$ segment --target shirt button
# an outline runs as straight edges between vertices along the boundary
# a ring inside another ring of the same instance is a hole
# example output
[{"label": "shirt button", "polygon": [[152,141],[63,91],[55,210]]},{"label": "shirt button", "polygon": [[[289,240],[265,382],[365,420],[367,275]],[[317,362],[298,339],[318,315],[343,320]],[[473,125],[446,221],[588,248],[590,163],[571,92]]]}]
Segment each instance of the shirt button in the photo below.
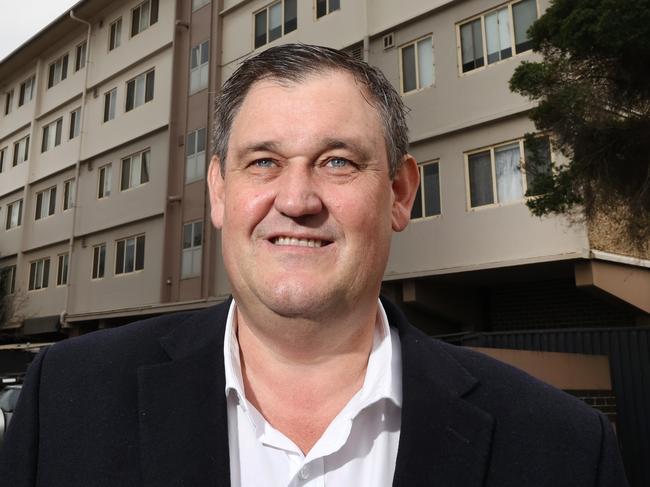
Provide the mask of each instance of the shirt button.
[{"label": "shirt button", "polygon": [[299,474],[299,478],[302,480],[306,480],[309,478],[310,474],[310,470],[308,466],[306,465],[305,465],[300,469]]}]

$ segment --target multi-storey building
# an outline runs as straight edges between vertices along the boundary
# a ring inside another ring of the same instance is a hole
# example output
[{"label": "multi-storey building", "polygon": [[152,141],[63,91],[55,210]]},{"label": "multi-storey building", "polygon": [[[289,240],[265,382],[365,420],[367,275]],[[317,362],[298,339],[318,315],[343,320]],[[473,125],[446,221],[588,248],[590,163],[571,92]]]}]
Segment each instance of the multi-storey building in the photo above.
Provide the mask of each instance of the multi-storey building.
[{"label": "multi-storey building", "polygon": [[[0,265],[10,308],[2,330],[4,341],[50,339],[129,322],[146,316],[206,306],[229,296],[229,286],[219,253],[220,235],[210,224],[205,172],[210,156],[211,109],[216,92],[242,59],[269,46],[287,42],[315,43],[342,49],[382,69],[409,106],[411,150],[421,165],[422,183],[409,228],[394,238],[383,291],[401,304],[413,322],[430,332],[457,341],[483,344],[490,333],[506,333],[523,348],[522,332],[577,329],[622,330],[650,324],[650,247],[636,248],[621,238],[614,218],[602,213],[590,219],[531,216],[524,195],[536,173],[562,161],[543,133],[536,143],[547,156],[547,165],[535,169],[525,162],[532,148],[523,135],[536,130],[526,115],[532,103],[508,90],[508,81],[519,62],[536,59],[525,31],[549,4],[547,0],[194,0],[83,0],[0,62]],[[627,450],[650,451],[647,439]],[[641,479],[650,472],[639,470],[634,478]],[[645,370],[642,380],[650,381],[650,371]]]}]

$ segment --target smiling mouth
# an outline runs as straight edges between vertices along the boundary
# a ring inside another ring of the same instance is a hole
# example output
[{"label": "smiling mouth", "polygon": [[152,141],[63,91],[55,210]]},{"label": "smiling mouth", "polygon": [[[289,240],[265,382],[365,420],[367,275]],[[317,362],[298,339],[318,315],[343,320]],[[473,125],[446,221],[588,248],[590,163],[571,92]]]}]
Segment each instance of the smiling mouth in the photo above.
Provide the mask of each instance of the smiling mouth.
[{"label": "smiling mouth", "polygon": [[278,236],[280,237],[275,237],[270,240],[272,244],[280,246],[295,246],[302,247],[319,248],[328,245],[333,242],[327,240],[311,239],[298,238],[290,237],[286,237]]}]

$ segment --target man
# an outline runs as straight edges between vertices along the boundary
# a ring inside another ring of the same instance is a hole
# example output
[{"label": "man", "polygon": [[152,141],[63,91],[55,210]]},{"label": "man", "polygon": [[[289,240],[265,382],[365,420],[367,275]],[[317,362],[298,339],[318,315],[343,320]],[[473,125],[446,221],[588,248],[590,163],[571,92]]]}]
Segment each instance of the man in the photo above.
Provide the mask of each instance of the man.
[{"label": "man", "polygon": [[208,174],[213,222],[222,232],[222,252],[235,299],[205,311],[159,318],[58,343],[35,359],[3,452],[0,478],[11,486],[127,486],[136,485],[349,486],[626,486],[612,430],[602,415],[569,396],[482,355],[434,341],[414,329],[390,303],[377,300],[392,233],[406,228],[419,180],[417,163],[407,152],[406,127],[401,99],[380,72],[339,52],[316,46],[286,45],[270,49],[244,62],[224,86],[216,106],[215,151]]}]

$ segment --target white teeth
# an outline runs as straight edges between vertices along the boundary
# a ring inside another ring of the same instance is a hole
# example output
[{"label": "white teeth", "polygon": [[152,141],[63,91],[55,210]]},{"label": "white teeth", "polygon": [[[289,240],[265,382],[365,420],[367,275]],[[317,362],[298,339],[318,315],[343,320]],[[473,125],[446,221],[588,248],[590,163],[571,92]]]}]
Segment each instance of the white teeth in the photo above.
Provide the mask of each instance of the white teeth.
[{"label": "white teeth", "polygon": [[288,246],[294,246],[307,247],[320,248],[323,242],[319,240],[307,239],[303,239],[288,237],[276,237],[273,242],[275,245]]}]

